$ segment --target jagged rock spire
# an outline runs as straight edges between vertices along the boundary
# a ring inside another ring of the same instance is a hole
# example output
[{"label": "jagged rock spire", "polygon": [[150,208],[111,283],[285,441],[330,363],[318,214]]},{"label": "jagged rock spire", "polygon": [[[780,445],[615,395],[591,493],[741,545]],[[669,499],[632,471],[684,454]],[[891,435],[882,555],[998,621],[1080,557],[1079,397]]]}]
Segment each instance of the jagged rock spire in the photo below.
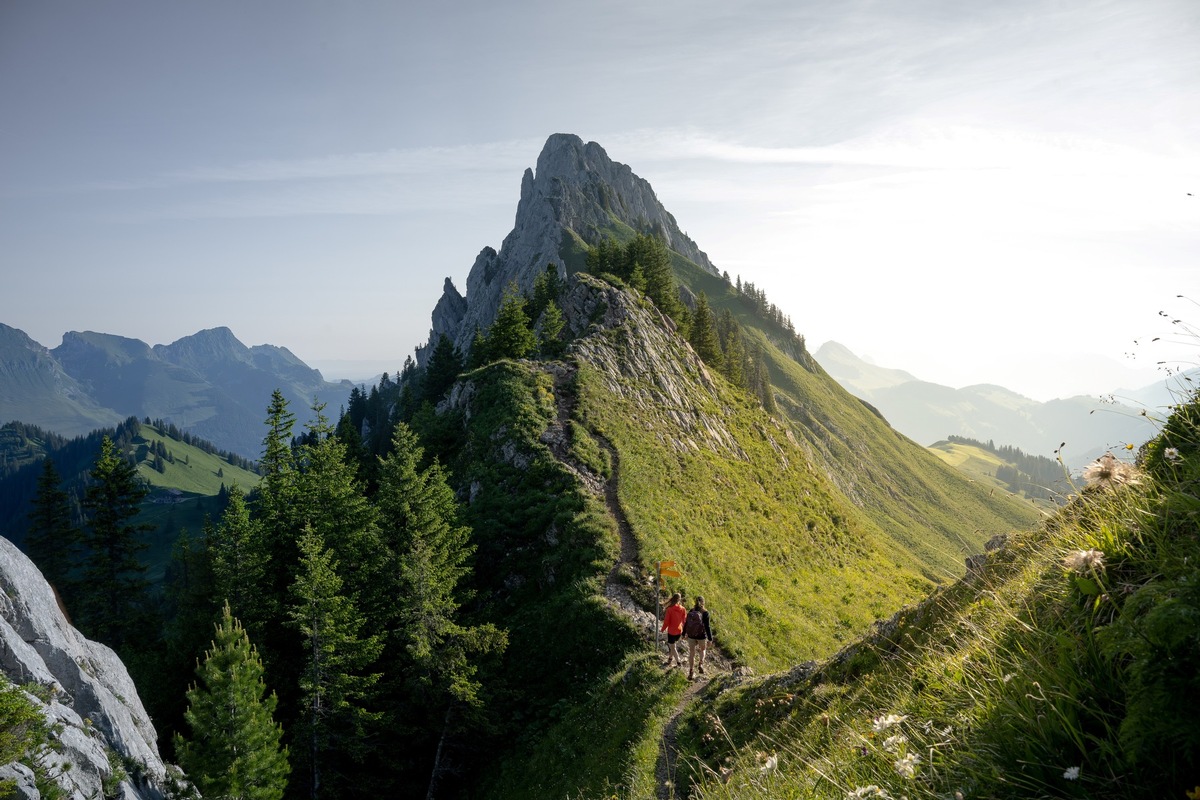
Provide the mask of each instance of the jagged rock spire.
[{"label": "jagged rock spire", "polygon": [[519,289],[526,292],[548,263],[556,263],[564,276],[570,267],[565,256],[578,241],[592,245],[613,229],[615,220],[637,230],[664,237],[669,247],[714,274],[719,274],[704,252],[680,230],[673,216],[661,205],[649,183],[633,173],[629,166],[612,161],[602,147],[594,142],[584,143],[578,135],[551,134],[537,159],[536,170],[527,169],[523,175],[514,228],[504,240],[499,252],[487,246],[479,253],[468,275],[465,299],[447,278],[443,295],[433,312],[429,344],[417,351],[422,364],[441,334],[449,336],[461,350],[467,349],[476,328],[486,329],[494,320],[507,285],[515,282]]}]

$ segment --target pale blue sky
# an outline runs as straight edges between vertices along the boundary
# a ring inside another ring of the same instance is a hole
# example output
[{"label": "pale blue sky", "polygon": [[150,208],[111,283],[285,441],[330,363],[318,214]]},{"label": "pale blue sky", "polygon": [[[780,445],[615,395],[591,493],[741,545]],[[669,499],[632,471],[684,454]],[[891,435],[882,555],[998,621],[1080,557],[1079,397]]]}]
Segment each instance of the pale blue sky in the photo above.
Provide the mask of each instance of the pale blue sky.
[{"label": "pale blue sky", "polygon": [[368,2],[3,2],[0,8],[0,319],[53,348],[66,330],[98,330],[160,343],[223,324],[248,344],[281,344],[334,377],[330,361],[360,361],[355,377],[397,367],[427,335],[431,310],[447,275],[460,287],[479,248],[499,245],[512,223],[522,174],[551,132],[571,132],[598,143],[644,178],[717,266],[765,288],[814,347],[831,338],[882,364],[950,385],[997,382],[1038,399],[1142,384],[1160,357],[1195,359],[1196,342],[1172,352],[1132,342],[1171,332],[1157,310],[1200,321],[1179,293],[1199,298],[1200,185],[1200,4],[1186,0],[962,2],[542,2],[431,4]]}]

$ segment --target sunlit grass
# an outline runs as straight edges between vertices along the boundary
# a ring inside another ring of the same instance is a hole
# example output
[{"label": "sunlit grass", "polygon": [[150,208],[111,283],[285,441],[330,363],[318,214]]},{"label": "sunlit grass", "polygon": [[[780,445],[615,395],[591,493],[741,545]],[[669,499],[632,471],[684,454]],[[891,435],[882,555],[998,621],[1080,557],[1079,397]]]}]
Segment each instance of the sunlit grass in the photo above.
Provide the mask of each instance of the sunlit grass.
[{"label": "sunlit grass", "polygon": [[[1196,786],[1200,737],[1191,715],[1200,702],[1200,594],[1195,567],[1200,556],[1200,446],[1198,405],[1181,406],[1160,437],[1147,446],[1136,483],[1087,490],[1040,529],[1013,537],[978,574],[938,592],[815,669],[722,687],[694,712],[680,734],[688,749],[695,798],[795,797],[1182,797]],[[763,752],[777,756],[773,769],[764,769]]]}]

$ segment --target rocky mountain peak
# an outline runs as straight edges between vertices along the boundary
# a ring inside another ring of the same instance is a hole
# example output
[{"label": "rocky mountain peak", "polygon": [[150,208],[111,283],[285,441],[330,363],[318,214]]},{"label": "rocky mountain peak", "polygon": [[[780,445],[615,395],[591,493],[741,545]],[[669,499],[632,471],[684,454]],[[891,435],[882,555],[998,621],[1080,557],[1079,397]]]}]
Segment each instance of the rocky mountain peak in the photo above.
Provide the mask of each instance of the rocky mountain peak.
[{"label": "rocky mountain peak", "polygon": [[157,345],[153,348],[155,353],[170,363],[194,369],[202,372],[216,363],[235,361],[250,363],[252,359],[249,349],[238,339],[228,327],[223,326],[205,330],[183,337],[168,345]]},{"label": "rocky mountain peak", "polygon": [[649,183],[633,173],[629,166],[613,161],[600,145],[572,134],[556,133],[549,137],[536,161],[536,169],[524,171],[514,228],[507,236],[498,252],[487,246],[478,255],[468,275],[465,299],[448,279],[442,298],[434,309],[429,344],[417,352],[422,363],[442,333],[450,337],[460,349],[467,350],[476,328],[486,329],[494,319],[508,285],[515,284],[520,291],[529,291],[536,276],[550,263],[557,264],[561,275],[579,267],[568,264],[568,253],[582,243],[592,245],[622,226],[662,237],[670,248],[714,274],[719,274],[706,255],[679,228],[673,216],[661,205]]}]

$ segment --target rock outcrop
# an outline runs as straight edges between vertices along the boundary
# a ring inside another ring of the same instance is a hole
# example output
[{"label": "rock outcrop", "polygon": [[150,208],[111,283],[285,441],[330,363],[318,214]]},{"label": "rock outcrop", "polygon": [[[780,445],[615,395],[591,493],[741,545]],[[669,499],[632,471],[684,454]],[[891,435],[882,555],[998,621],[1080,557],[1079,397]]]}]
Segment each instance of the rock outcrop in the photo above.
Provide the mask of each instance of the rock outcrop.
[{"label": "rock outcrop", "polygon": [[526,292],[550,262],[557,264],[562,277],[567,273],[567,250],[581,243],[594,244],[619,225],[662,237],[669,248],[714,274],[719,274],[704,252],[679,228],[673,216],[661,205],[649,183],[633,173],[629,166],[611,160],[601,146],[568,133],[550,136],[537,160],[536,171],[528,169],[524,172],[514,228],[504,240],[499,252],[487,246],[478,255],[468,275],[465,300],[449,280],[434,311],[429,343],[418,351],[418,360],[423,364],[440,335],[447,334],[461,350],[467,350],[476,328],[485,330],[494,319],[510,282]]},{"label": "rock outcrop", "polygon": [[[127,800],[159,800],[164,797],[168,771],[158,754],[155,731],[124,664],[109,647],[86,638],[66,620],[53,591],[34,564],[8,540],[0,537],[0,670],[13,684],[38,687],[37,695],[49,701],[34,698],[48,719],[59,726],[53,763],[63,765],[58,781],[71,798],[121,797]],[[8,773],[20,779],[24,774],[21,769],[8,764]],[[18,797],[37,797],[20,787]],[[18,786],[28,786],[29,780],[19,780]]]}]

